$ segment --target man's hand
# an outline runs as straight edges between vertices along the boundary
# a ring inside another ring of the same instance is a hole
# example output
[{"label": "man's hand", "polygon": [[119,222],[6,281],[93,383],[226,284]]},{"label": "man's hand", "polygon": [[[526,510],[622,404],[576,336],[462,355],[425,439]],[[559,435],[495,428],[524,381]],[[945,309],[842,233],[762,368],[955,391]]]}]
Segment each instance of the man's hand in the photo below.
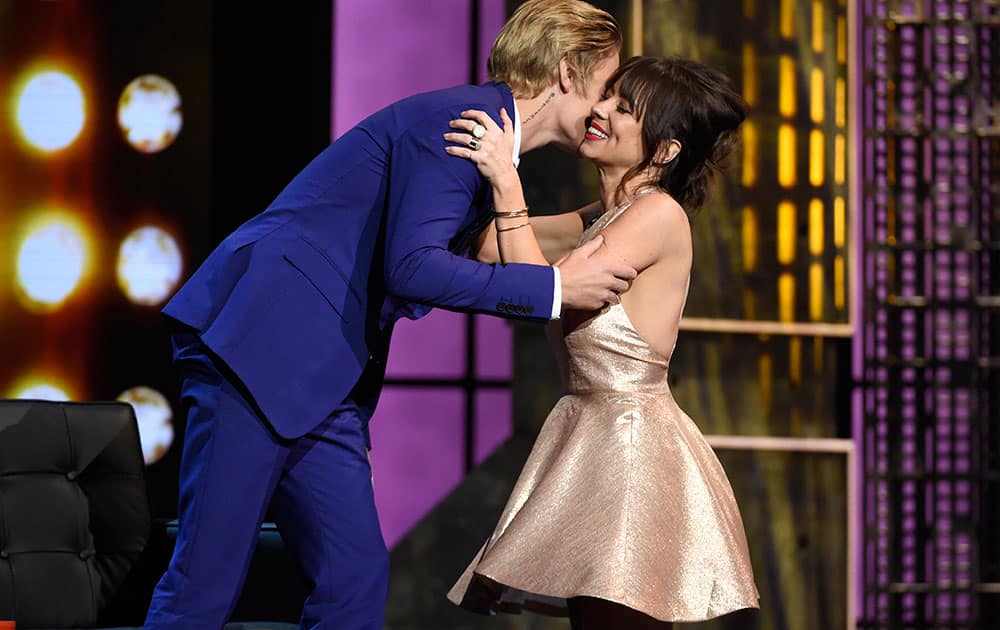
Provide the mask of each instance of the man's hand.
[{"label": "man's hand", "polygon": [[623,262],[593,257],[603,244],[603,236],[598,236],[573,251],[556,263],[560,270],[562,285],[562,301],[565,308],[589,311],[600,309],[606,304],[612,304],[618,302],[620,294],[626,291],[637,275],[636,270]]}]

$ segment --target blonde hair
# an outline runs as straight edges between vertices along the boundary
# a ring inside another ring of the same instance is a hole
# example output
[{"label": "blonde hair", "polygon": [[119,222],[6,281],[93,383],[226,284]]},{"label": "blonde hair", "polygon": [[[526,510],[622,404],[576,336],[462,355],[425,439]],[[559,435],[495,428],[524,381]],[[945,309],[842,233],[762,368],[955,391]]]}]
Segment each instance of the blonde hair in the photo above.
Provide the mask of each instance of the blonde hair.
[{"label": "blonde hair", "polygon": [[578,91],[586,89],[596,64],[611,54],[617,53],[621,46],[622,37],[618,24],[610,14],[582,0],[529,0],[518,8],[502,29],[494,43],[488,61],[488,71],[493,80],[507,83],[516,96],[530,98],[537,96],[547,86],[558,80],[560,59],[565,58],[579,78]]}]

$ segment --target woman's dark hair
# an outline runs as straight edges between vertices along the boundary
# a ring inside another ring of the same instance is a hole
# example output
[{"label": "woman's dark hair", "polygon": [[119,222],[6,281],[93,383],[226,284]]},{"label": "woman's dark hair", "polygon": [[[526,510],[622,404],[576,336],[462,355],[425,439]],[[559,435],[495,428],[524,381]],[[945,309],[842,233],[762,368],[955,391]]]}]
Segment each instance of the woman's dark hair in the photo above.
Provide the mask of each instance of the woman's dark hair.
[{"label": "woman's dark hair", "polygon": [[[608,80],[608,90],[616,88],[620,97],[629,103],[637,118],[642,121],[644,155],[642,161],[626,173],[618,190],[619,196],[624,197],[626,183],[651,167],[662,167],[660,177],[643,183],[661,186],[689,213],[703,205],[707,199],[712,176],[720,167],[737,142],[736,131],[747,115],[747,106],[741,96],[734,91],[726,75],[701,63],[686,59],[643,56],[629,59]],[[662,142],[675,140],[681,144],[680,154],[666,164],[657,161],[657,154]]]}]

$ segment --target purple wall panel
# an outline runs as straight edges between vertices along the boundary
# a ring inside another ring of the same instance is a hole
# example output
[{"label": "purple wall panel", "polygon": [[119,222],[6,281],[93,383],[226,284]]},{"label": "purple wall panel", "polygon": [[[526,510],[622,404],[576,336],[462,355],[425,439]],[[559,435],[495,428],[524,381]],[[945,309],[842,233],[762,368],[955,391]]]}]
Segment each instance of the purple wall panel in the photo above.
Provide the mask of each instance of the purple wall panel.
[{"label": "purple wall panel", "polygon": [[463,1],[439,2],[414,2],[410,0],[334,1],[332,108],[331,130],[335,138],[376,110],[409,95],[468,82],[471,53],[469,32],[471,4]]},{"label": "purple wall panel", "polygon": [[475,374],[477,378],[486,379],[508,380],[512,378],[513,364],[513,328],[509,322],[499,318],[487,316],[477,316],[475,337],[477,349],[475,360]]},{"label": "purple wall panel", "polygon": [[458,388],[421,388],[390,386],[383,392],[378,408],[370,426],[373,445],[372,458],[376,502],[386,543],[390,548],[459,483],[464,475],[463,447],[464,443],[464,393]]},{"label": "purple wall panel", "polygon": [[[464,0],[420,3],[409,0],[333,1],[331,134],[334,139],[374,111],[408,95],[468,82],[474,51],[480,62],[475,74],[483,81],[489,49],[506,16],[505,0],[479,0],[478,25],[479,49],[471,49],[472,4]],[[465,406],[464,392],[459,388],[410,388],[390,386],[386,389],[372,423],[373,463],[377,504],[387,545],[392,546],[460,481],[463,475]],[[466,316],[437,310],[419,322],[401,321],[396,328],[387,371],[389,378],[425,379],[461,379],[466,367]],[[511,375],[511,331],[503,321],[479,318],[477,340],[483,345],[475,366],[479,378],[506,379]],[[510,434],[510,392],[494,390],[476,397],[476,407],[485,415],[477,426],[476,461],[487,455]]]},{"label": "purple wall panel", "polygon": [[464,376],[466,359],[466,320],[468,315],[437,309],[418,321],[400,320],[394,330],[386,374],[387,378],[436,378],[459,379]]},{"label": "purple wall panel", "polygon": [[513,408],[512,391],[506,389],[482,389],[475,394],[475,411],[476,423],[474,453],[474,461],[477,466],[489,456],[492,452],[512,435],[513,429]]}]

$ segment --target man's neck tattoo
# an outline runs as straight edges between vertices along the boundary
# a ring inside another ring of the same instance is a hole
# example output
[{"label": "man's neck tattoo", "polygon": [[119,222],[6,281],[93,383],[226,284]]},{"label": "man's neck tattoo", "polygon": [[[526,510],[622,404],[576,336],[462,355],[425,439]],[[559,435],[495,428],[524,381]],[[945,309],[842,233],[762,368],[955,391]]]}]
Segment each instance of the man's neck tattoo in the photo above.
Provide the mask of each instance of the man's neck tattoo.
[{"label": "man's neck tattoo", "polygon": [[547,98],[535,112],[522,121],[522,124],[525,124],[529,122],[541,112],[550,102],[555,96],[555,92],[553,90]]}]

